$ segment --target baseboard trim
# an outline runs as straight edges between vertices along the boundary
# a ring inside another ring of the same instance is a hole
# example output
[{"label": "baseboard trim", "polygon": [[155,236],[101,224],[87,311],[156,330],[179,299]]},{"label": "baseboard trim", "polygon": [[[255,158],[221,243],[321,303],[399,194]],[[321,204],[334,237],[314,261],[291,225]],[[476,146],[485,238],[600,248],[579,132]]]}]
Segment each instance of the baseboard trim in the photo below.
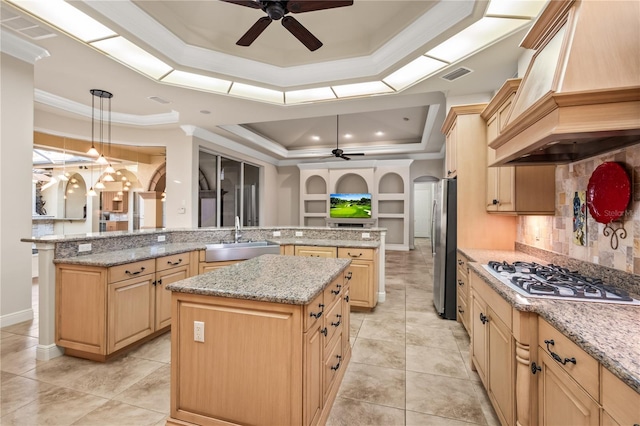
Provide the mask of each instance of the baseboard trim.
[{"label": "baseboard trim", "polygon": [[5,327],[23,322],[32,320],[34,317],[34,312],[32,308],[0,316],[0,328]]},{"label": "baseboard trim", "polygon": [[379,292],[378,295],[378,302],[383,303],[381,302],[385,302],[386,298],[386,292]]},{"label": "baseboard trim", "polygon": [[36,348],[36,359],[40,361],[48,361],[52,359],[64,355],[64,348],[61,347],[54,344],[48,345],[38,345]]}]

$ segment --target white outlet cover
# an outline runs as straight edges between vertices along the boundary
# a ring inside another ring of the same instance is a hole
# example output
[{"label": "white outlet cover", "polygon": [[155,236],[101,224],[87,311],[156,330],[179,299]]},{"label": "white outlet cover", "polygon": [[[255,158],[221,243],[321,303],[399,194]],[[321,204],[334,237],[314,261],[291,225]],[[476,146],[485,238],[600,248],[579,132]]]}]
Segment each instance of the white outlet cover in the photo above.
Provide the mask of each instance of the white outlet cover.
[{"label": "white outlet cover", "polygon": [[166,241],[166,236],[164,235],[159,235],[157,241],[160,242]]},{"label": "white outlet cover", "polygon": [[273,234],[274,237],[279,237],[281,236],[281,232],[279,231],[274,231]]},{"label": "white outlet cover", "polygon": [[83,244],[79,244],[78,248],[78,252],[88,252],[92,250],[92,248],[91,243],[87,243]]},{"label": "white outlet cover", "polygon": [[199,342],[204,342],[204,326],[205,326],[204,322],[200,321],[194,321],[194,341]]},{"label": "white outlet cover", "polygon": [[363,239],[367,239],[370,238],[370,233],[362,233],[362,237]]},{"label": "white outlet cover", "polygon": [[300,237],[303,236],[303,232],[301,231],[296,231],[295,234],[296,237]]}]

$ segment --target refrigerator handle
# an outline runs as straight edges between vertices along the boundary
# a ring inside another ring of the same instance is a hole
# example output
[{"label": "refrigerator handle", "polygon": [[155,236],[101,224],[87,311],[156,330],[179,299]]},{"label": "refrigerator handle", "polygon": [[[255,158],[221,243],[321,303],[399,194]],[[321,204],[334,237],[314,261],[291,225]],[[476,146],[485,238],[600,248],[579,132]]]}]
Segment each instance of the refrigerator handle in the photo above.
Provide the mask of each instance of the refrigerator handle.
[{"label": "refrigerator handle", "polygon": [[432,256],[436,257],[435,256],[435,231],[436,209],[436,205],[437,203],[435,199],[433,202],[432,208],[431,225],[431,244]]}]

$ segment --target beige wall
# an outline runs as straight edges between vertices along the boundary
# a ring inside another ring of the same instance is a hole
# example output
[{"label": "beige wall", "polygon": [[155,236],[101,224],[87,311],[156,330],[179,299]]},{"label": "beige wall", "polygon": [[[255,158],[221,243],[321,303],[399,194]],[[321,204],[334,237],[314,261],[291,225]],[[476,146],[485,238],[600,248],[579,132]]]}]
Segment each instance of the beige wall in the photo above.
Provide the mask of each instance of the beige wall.
[{"label": "beige wall", "polygon": [[277,221],[274,225],[285,226],[299,226],[300,208],[299,209],[300,200],[300,169],[296,166],[278,167],[277,186],[277,197],[269,197],[273,200],[270,202],[277,202]]},{"label": "beige wall", "polygon": [[0,326],[5,326],[34,318],[31,302],[31,244],[20,242],[20,239],[31,235],[32,187],[31,167],[32,163],[33,107],[34,86],[33,82],[34,66],[6,54],[2,53],[0,67],[0,119],[2,124],[0,131]]},{"label": "beige wall", "polygon": [[[556,216],[523,216],[518,218],[517,240],[522,243],[563,254],[578,259],[640,275],[640,143],[621,151],[596,157],[568,165],[558,166],[556,170]],[[603,235],[604,225],[596,222],[588,212],[587,229],[587,246],[579,246],[573,242],[573,209],[572,204],[575,191],[586,191],[589,179],[596,167],[607,161],[614,161],[623,164],[632,177],[632,186],[635,190],[626,212],[624,225],[627,235],[625,239],[619,239],[618,249],[611,248],[611,238]]]}]

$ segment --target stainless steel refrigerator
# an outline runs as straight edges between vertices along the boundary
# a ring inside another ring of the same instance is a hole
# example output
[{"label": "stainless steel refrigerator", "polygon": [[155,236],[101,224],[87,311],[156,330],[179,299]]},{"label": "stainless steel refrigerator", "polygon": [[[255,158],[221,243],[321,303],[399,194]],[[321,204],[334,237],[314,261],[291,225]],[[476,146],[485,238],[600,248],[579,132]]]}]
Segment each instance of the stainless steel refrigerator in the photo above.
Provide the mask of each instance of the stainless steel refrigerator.
[{"label": "stainless steel refrigerator", "polygon": [[456,261],[457,239],[456,225],[457,213],[457,181],[453,179],[442,179],[437,183],[434,198],[432,221],[432,247],[434,259],[434,271],[433,300],[437,313],[442,317],[448,319],[456,319]]}]

